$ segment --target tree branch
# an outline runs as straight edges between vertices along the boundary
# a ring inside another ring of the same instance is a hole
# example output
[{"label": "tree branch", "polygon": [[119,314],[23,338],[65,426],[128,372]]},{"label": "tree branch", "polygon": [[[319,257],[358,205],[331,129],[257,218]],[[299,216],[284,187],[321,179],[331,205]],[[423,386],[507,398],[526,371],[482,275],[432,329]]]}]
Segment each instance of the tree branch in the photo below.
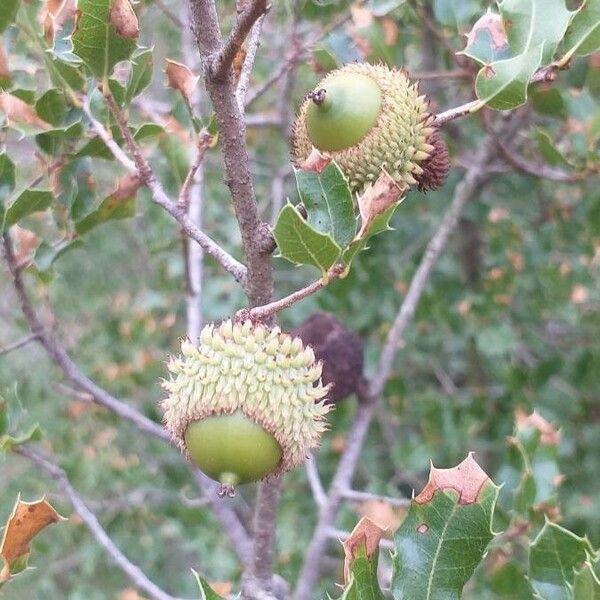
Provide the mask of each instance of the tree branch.
[{"label": "tree branch", "polygon": [[243,283],[246,271],[245,267],[202,231],[188,218],[185,208],[170,200],[151,169],[131,134],[121,112],[111,96],[109,95],[107,102],[116,119],[120,131],[134,158],[132,162],[116,143],[108,131],[87,110],[86,114],[94,130],[107,146],[114,156],[127,170],[136,174],[142,182],[150,191],[153,202],[162,207],[177,221],[185,233],[196,242],[240,282]]},{"label": "tree branch", "polygon": [[264,13],[254,24],[251,31],[245,58],[237,85],[236,94],[236,99],[241,114],[245,114],[245,101],[249,83],[255,60],[258,47],[260,43],[260,37],[262,30],[262,25],[265,17]]},{"label": "tree branch", "polygon": [[39,338],[37,334],[31,334],[18,341],[3,347],[0,347],[0,356],[4,355],[23,347],[33,341],[35,341]]},{"label": "tree branch", "polygon": [[210,78],[216,80],[222,80],[226,78],[229,70],[237,53],[240,49],[254,24],[269,10],[270,6],[267,0],[251,0],[243,12],[239,14],[229,37],[220,49],[218,53],[213,59],[206,62],[208,69]]},{"label": "tree branch", "polygon": [[356,467],[368,429],[374,414],[375,404],[374,401],[359,404],[353,425],[346,437],[348,443],[339,463],[328,493],[327,500],[321,507],[317,524],[310,543],[306,550],[304,563],[299,576],[294,598],[296,600],[310,600],[314,595],[314,590],[320,574],[322,560],[329,538],[329,530],[334,526],[339,508],[343,498],[344,491],[350,488]]},{"label": "tree branch", "polygon": [[118,568],[126,574],[135,586],[147,594],[154,600],[179,600],[165,592],[148,578],[142,570],[128,559],[116,545],[99,522],[97,517],[90,509],[76,490],[72,486],[65,471],[49,459],[43,456],[27,445],[15,446],[14,451],[35,464],[58,483],[61,491],[67,496],[79,516],[97,542],[102,546]]}]

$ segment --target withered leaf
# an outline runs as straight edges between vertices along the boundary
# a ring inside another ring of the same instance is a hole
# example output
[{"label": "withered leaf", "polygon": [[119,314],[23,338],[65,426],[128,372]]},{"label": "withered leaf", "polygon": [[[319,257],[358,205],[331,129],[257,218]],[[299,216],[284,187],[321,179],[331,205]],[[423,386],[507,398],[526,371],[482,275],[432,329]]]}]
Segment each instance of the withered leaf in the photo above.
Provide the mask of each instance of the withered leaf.
[{"label": "withered leaf", "polygon": [[30,552],[30,544],[34,537],[50,524],[65,520],[47,501],[44,496],[39,501],[31,502],[22,501],[19,496],[5,527],[2,542],[0,546],[0,555],[5,563],[0,573],[0,583],[4,583],[10,579],[13,573],[12,569],[13,565],[21,565],[27,558]]},{"label": "withered leaf", "polygon": [[129,1],[130,0],[113,0],[110,8],[109,17],[110,22],[115,28],[118,35],[125,38],[134,39],[138,37],[139,33],[139,25],[137,17]]},{"label": "withered leaf", "polygon": [[480,491],[485,484],[490,481],[490,478],[474,459],[470,452],[466,459],[455,467],[447,469],[439,469],[431,465],[429,481],[419,495],[414,498],[415,502],[422,504],[430,502],[437,491],[449,489],[453,490],[458,493],[460,504],[471,504],[477,501]]},{"label": "withered leaf", "polygon": [[345,584],[349,584],[352,564],[359,548],[364,548],[369,559],[373,556],[378,549],[380,541],[386,531],[380,527],[367,517],[362,517],[348,538],[342,543],[345,557],[344,564],[344,578]]},{"label": "withered leaf", "polygon": [[198,81],[198,77],[194,75],[190,69],[186,65],[167,59],[166,60],[167,65],[165,71],[167,79],[167,85],[172,88],[180,92],[188,106],[191,106],[193,93],[195,87]]},{"label": "withered leaf", "polygon": [[531,428],[538,430],[540,433],[540,443],[543,445],[558,445],[560,442],[561,436],[559,431],[548,421],[536,411],[528,415],[519,407],[516,411],[516,424],[517,430],[521,430]]},{"label": "withered leaf", "polygon": [[143,184],[137,175],[133,174],[127,174],[118,180],[116,189],[111,193],[110,198],[116,201],[124,201],[133,198],[138,190]]},{"label": "withered leaf", "polygon": [[311,171],[319,173],[323,172],[327,166],[331,163],[332,159],[329,155],[323,154],[317,149],[313,147],[309,155],[302,164],[298,165],[301,169],[307,171]]},{"label": "withered leaf", "polygon": [[59,31],[65,22],[76,14],[77,8],[76,0],[45,0],[40,13],[40,19],[43,29],[45,38],[51,46],[54,42],[56,32]]},{"label": "withered leaf", "polygon": [[377,216],[382,214],[393,205],[401,201],[404,193],[404,189],[399,187],[392,177],[383,170],[375,183],[369,186],[365,191],[358,199],[358,203],[362,221],[359,237],[368,229],[371,223]]},{"label": "withered leaf", "polygon": [[51,125],[39,117],[35,112],[34,108],[19,98],[6,92],[0,92],[0,110],[4,112],[9,123],[12,122],[29,125],[41,129],[50,129]]}]

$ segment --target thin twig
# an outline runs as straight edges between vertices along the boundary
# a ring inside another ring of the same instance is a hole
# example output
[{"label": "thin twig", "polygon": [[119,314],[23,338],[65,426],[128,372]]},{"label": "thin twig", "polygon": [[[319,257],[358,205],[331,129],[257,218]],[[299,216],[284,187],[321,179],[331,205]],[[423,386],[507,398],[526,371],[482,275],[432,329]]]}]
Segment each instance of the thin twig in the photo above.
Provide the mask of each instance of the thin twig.
[{"label": "thin twig", "polygon": [[0,356],[5,355],[9,353],[25,346],[31,342],[38,339],[38,334],[30,334],[22,339],[6,346],[0,348]]},{"label": "thin twig", "polygon": [[260,321],[267,319],[279,312],[292,306],[301,300],[311,295],[320,290],[327,285],[334,279],[336,279],[346,270],[346,266],[342,264],[335,264],[325,276],[309,285],[279,300],[264,305],[238,311],[236,318],[242,321],[248,319]]},{"label": "thin twig", "polygon": [[304,563],[299,576],[294,596],[295,600],[309,600],[313,597],[315,588],[320,574],[322,560],[329,537],[328,532],[334,525],[343,496],[344,491],[351,488],[352,480],[365,438],[374,413],[375,402],[366,402],[359,405],[353,425],[346,437],[348,443],[339,463],[328,493],[327,500],[322,506],[319,512],[319,518],[311,540],[306,550]]},{"label": "thin twig", "polygon": [[327,497],[320,478],[314,455],[309,455],[305,461],[305,468],[308,480],[315,502],[320,509],[327,501]]},{"label": "thin twig", "polygon": [[495,141],[489,136],[483,148],[476,157],[464,177],[456,187],[451,205],[434,235],[428,244],[422,259],[411,281],[409,288],[394,322],[389,332],[381,354],[378,367],[371,381],[370,392],[373,397],[380,396],[391,373],[396,354],[405,332],[413,317],[418,303],[431,275],[433,268],[440,256],[466,205],[481,188],[488,176],[486,165],[495,152]]},{"label": "thin twig", "polygon": [[238,82],[236,92],[236,98],[240,112],[244,115],[245,109],[245,101],[251,75],[253,69],[260,40],[261,33],[265,15],[263,14],[252,27],[249,38],[246,50],[246,54]]},{"label": "thin twig", "polygon": [[449,109],[435,115],[434,123],[436,126],[440,126],[445,123],[464,116],[481,108],[484,105],[478,100],[474,100],[454,108]]},{"label": "thin twig", "polygon": [[208,69],[210,78],[216,80],[220,80],[224,79],[232,64],[237,53],[240,49],[254,24],[269,10],[270,6],[267,0],[252,0],[248,4],[247,8],[239,15],[228,38],[221,48],[218,54],[209,64]]},{"label": "thin twig", "polygon": [[79,516],[97,542],[102,546],[118,568],[126,574],[135,586],[147,594],[154,600],[179,600],[165,592],[149,579],[139,567],[130,561],[116,545],[77,491],[73,487],[65,471],[49,459],[43,456],[27,445],[16,446],[14,451],[35,464],[58,483],[62,492],[67,496]]},{"label": "thin twig", "polygon": [[[105,97],[108,106],[114,116],[120,131],[133,158],[133,163],[116,144],[107,145],[117,160],[130,170],[133,164],[133,171],[150,191],[152,199],[156,204],[164,208],[179,224],[185,233],[199,244],[210,255],[240,282],[244,282],[246,271],[244,266],[201,230],[190,220],[186,213],[185,207],[170,200],[160,183],[156,178],[149,164],[143,155],[141,149],[135,141],[127,125],[125,118],[110,92],[106,92]],[[100,137],[109,135],[101,124],[92,119],[92,126]]]},{"label": "thin twig", "polygon": [[[194,160],[192,163],[180,190],[178,200],[178,205],[188,208],[190,201],[190,191],[193,185],[196,174],[204,158],[205,154],[211,143],[212,137],[206,130],[202,130],[199,135],[196,151],[196,155]],[[195,224],[199,227],[198,223]]]},{"label": "thin twig", "polygon": [[[351,533],[348,531],[332,528],[327,529],[327,534],[329,538],[335,539],[342,543],[350,537]],[[379,547],[383,550],[394,551],[395,547],[394,543],[391,539],[382,538],[379,543]]]},{"label": "thin twig", "polygon": [[349,500],[361,502],[373,501],[373,500],[387,503],[394,507],[405,508],[410,505],[411,500],[403,498],[396,498],[389,496],[381,495],[355,490],[347,489],[342,492],[343,497]]}]

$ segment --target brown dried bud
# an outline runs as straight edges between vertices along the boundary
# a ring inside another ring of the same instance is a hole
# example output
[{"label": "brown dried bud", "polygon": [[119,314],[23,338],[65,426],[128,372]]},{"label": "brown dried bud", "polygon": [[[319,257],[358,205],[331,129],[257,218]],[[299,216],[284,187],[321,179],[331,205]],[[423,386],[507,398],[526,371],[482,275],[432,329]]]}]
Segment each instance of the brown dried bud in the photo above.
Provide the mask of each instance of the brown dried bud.
[{"label": "brown dried bud", "polygon": [[327,396],[327,402],[334,403],[355,392],[362,378],[363,364],[363,349],[361,339],[353,332],[349,330],[330,313],[314,313],[290,334],[299,337],[305,345],[311,346],[315,354],[316,359],[322,361],[323,366],[322,375],[322,385],[334,384]]},{"label": "brown dried bud", "polygon": [[449,172],[451,166],[447,146],[437,130],[428,137],[427,141],[434,149],[430,156],[419,165],[424,172],[419,175],[414,174],[418,184],[419,191],[435,190],[441,186],[445,180]]}]

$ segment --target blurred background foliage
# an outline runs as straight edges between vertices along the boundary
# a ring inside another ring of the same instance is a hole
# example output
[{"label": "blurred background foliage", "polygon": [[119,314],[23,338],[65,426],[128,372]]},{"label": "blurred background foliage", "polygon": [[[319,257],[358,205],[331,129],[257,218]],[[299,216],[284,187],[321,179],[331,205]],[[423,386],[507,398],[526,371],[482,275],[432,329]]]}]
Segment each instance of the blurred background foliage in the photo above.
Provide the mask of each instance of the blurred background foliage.
[{"label": "blurred background foliage", "polygon": [[[600,287],[600,198],[597,182],[558,183],[504,168],[469,206],[422,299],[386,390],[386,403],[370,433],[356,477],[355,488],[405,498],[425,483],[430,460],[438,466],[453,466],[471,450],[497,483],[507,481],[501,501],[508,503],[514,486],[507,437],[512,435],[516,410],[537,411],[562,431],[556,459],[564,479],[559,488],[561,523],[600,546]],[[61,384],[61,375],[40,348],[32,344],[0,357],[0,396],[7,404],[13,429],[24,430],[38,422],[44,431],[43,446],[55,455],[121,549],[171,594],[195,596],[198,590],[188,569],[195,568],[211,581],[236,582],[240,572],[233,554],[176,452],[142,436],[130,425],[76,396]],[[86,374],[157,421],[163,363],[185,333],[184,276],[180,235],[175,224],[139,190],[133,218],[106,223],[86,233],[83,244],[60,257],[48,271],[32,269],[27,281],[44,313]],[[292,113],[325,70],[357,58],[405,66],[412,74],[458,69],[449,50],[461,51],[465,34],[490,3],[486,2],[372,0],[360,5],[332,0],[275,2],[265,23],[250,95],[268,81],[290,51],[290,31],[298,41],[321,38],[286,76],[259,96],[249,111],[248,141],[261,211],[269,219],[287,196],[296,199],[287,140]],[[392,219],[393,231],[377,237],[354,263],[350,275],[280,315],[283,326],[292,329],[314,311],[330,311],[363,338],[369,373],[427,242],[446,209],[464,165],[481,144],[485,131],[485,113],[455,122],[443,130],[456,166],[443,188],[427,195],[412,192]],[[193,46],[175,21],[187,22],[183,1],[147,0],[135,6],[141,21],[141,42],[154,50],[153,83],[131,110],[131,125],[154,121],[171,131],[151,140],[151,159],[169,190],[175,195],[191,158],[190,122],[181,99],[164,86],[164,58],[180,61],[200,72]],[[596,152],[600,129],[600,56],[576,59],[555,85],[534,90],[521,133],[531,160],[578,169]],[[63,598],[93,600],[139,598],[74,515],[66,524],[49,529],[34,542],[33,570],[3,589],[5,599]],[[29,230],[40,240],[55,240],[65,228],[64,211],[89,211],[113,190],[120,169],[100,151],[78,149],[81,158],[66,177],[58,210],[25,219],[16,235],[22,257],[30,253]],[[287,476],[280,511],[277,572],[292,581],[297,576],[317,512],[302,468]],[[0,522],[6,521],[18,492],[28,500],[46,493],[64,515],[73,512],[58,488],[21,458],[0,455]],[[239,234],[230,209],[218,151],[209,151],[204,168],[204,228],[239,258]],[[46,76],[36,49],[21,28],[10,28],[3,34],[14,78],[22,90],[43,90]],[[206,259],[203,295],[205,320],[220,320],[244,305],[240,289],[211,259]],[[333,474],[356,403],[352,397],[337,406],[317,460],[325,484]],[[0,277],[0,347],[26,335],[27,331],[5,270]],[[472,85],[467,76],[424,80],[434,111],[457,105],[472,98]],[[311,282],[313,273],[274,258],[277,297]],[[21,184],[36,176],[35,143],[11,133],[6,142],[18,159]],[[248,519],[254,488],[248,485],[233,502],[244,519]],[[346,505],[338,526],[351,530],[364,506]],[[474,581],[469,598],[521,598],[517,591],[488,595]],[[331,544],[333,577],[341,580],[341,547]],[[218,4],[226,28],[236,11],[230,0]],[[22,8],[21,20],[40,6],[35,0]],[[210,114],[202,91],[197,99],[205,118]],[[459,69],[472,74],[477,67],[466,60]],[[480,572],[494,571],[488,561]]]}]

